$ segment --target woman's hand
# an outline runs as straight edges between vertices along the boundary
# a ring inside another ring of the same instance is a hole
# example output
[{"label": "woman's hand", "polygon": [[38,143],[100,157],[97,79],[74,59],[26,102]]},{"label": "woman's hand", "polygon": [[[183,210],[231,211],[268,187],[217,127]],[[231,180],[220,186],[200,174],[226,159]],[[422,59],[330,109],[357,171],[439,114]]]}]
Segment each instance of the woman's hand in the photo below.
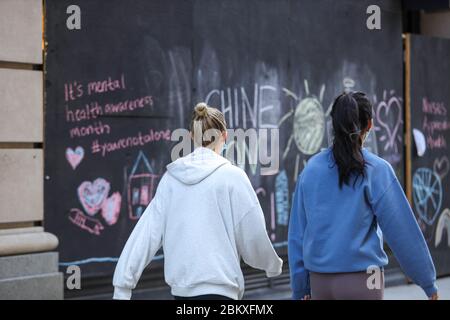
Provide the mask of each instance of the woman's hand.
[{"label": "woman's hand", "polygon": [[300,300],[311,300],[311,296],[310,295],[306,295]]},{"label": "woman's hand", "polygon": [[439,300],[439,297],[437,292],[435,293],[430,297],[429,296],[429,300]]}]

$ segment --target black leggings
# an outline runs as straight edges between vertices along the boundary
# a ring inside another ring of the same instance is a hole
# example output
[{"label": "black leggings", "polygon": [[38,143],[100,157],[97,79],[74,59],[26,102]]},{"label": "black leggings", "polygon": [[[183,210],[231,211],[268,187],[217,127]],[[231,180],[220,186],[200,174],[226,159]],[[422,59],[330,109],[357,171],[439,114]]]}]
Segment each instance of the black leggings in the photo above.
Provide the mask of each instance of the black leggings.
[{"label": "black leggings", "polygon": [[173,296],[175,300],[233,300],[233,299],[228,297],[214,294],[206,294],[208,295],[203,295],[188,297]]}]

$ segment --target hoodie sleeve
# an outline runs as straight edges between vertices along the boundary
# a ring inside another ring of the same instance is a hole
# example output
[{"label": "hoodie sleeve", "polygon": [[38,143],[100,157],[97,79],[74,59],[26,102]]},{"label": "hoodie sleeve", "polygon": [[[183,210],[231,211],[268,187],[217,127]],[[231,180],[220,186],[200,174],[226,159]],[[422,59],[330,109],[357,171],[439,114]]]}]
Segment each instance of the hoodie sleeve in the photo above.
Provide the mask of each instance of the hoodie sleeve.
[{"label": "hoodie sleeve", "polygon": [[235,236],[237,249],[239,254],[247,265],[257,269],[264,270],[268,277],[278,276],[282,271],[283,262],[279,257],[273,247],[267,232],[265,218],[256,194],[246,174],[239,169],[239,177],[236,177],[236,181],[242,181],[240,184],[232,183],[236,189],[232,191],[230,202],[237,222],[235,225]]},{"label": "hoodie sleeve", "polygon": [[265,270],[267,277],[274,277],[281,274],[283,261],[279,258],[272,245],[267,233],[264,216],[261,208],[259,204],[257,204],[241,219],[236,228],[236,241],[239,254],[241,255],[245,263],[254,268],[258,269]]},{"label": "hoodie sleeve", "polygon": [[128,300],[131,298],[132,291],[135,287],[145,267],[148,265],[162,245],[163,231],[163,226],[162,209],[160,203],[162,202],[160,189],[161,183],[154,197],[140,218],[127,241],[118,261],[113,278],[114,292],[113,299]]},{"label": "hoodie sleeve", "polygon": [[378,223],[389,246],[391,248],[401,267],[409,278],[422,288],[428,297],[437,292],[436,279],[436,272],[428,247],[411,208],[399,182],[392,171],[392,177],[390,183],[387,183],[387,187],[379,198],[375,202],[373,207]]},{"label": "hoodie sleeve", "polygon": [[296,300],[301,299],[306,295],[310,295],[310,290],[309,271],[304,267],[303,248],[303,240],[306,223],[306,218],[303,201],[301,182],[299,177],[294,195],[290,216],[288,235],[288,256],[292,291],[293,293],[292,298]]}]

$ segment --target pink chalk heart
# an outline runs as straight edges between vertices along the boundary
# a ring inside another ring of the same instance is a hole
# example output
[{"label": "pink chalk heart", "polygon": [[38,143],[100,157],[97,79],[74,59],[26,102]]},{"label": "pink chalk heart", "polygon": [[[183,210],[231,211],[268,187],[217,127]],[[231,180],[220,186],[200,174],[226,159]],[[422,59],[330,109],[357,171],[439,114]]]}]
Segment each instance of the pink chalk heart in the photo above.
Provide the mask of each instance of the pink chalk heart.
[{"label": "pink chalk heart", "polygon": [[79,146],[74,150],[71,148],[67,148],[66,151],[66,158],[67,160],[74,170],[75,170],[82,160],[84,156],[84,149],[80,146]]},{"label": "pink chalk heart", "polygon": [[101,214],[108,225],[112,225],[116,223],[118,219],[120,211],[121,203],[121,195],[117,192],[115,192],[108,198],[103,201],[101,208],[102,209]]},{"label": "pink chalk heart", "polygon": [[110,188],[110,184],[105,180],[101,178],[97,178],[93,183],[86,181],[81,184],[78,188],[78,196],[81,203],[87,214],[91,216],[95,215],[100,209],[109,192]]}]

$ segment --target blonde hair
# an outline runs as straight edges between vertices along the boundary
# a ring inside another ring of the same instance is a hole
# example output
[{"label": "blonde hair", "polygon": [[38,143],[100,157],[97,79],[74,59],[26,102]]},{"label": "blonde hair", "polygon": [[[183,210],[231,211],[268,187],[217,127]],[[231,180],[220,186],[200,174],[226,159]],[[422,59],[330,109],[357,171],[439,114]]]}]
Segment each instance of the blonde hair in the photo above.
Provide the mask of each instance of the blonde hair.
[{"label": "blonde hair", "polygon": [[[206,103],[202,102],[196,105],[193,111],[191,123],[190,128],[191,133],[194,138],[194,143],[200,145],[199,139],[201,139],[201,145],[204,147],[208,146],[213,143],[215,144],[217,141],[210,139],[213,137],[208,137],[208,133],[212,130],[218,130],[217,135],[226,131],[226,124],[224,116],[218,109],[208,106]],[[204,135],[206,131],[207,135]]]}]

